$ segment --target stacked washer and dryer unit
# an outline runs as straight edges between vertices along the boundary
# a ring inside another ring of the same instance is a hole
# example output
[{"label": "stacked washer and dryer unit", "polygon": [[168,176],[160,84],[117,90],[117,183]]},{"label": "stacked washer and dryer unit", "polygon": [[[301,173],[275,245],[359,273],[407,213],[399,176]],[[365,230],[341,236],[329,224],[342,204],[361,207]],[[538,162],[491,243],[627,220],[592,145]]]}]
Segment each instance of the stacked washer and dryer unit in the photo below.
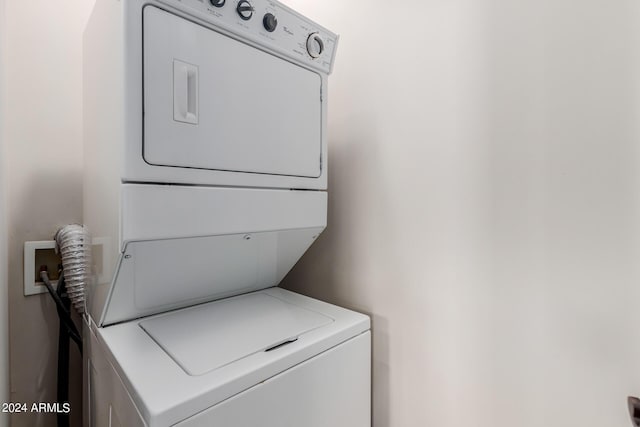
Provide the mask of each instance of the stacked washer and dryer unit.
[{"label": "stacked washer and dryer unit", "polygon": [[273,0],[97,0],[84,35],[84,107],[85,135],[84,220],[92,240],[92,273],[87,292],[85,323],[85,424],[93,426],[364,427],[370,425],[370,331],[366,316],[278,288],[280,281],[325,228],[327,216],[327,77],[332,68],[338,36]]}]

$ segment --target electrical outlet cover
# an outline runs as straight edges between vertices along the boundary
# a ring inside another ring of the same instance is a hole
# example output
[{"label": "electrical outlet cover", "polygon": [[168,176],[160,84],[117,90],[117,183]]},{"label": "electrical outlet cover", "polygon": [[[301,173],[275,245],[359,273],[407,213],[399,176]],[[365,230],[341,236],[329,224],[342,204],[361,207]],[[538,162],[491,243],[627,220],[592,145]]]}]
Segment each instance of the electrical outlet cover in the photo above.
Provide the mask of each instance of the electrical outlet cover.
[{"label": "electrical outlet cover", "polygon": [[[40,278],[36,278],[36,268],[35,264],[36,258],[36,250],[43,249],[55,249],[55,241],[31,241],[24,244],[24,296],[46,293],[47,290]],[[57,285],[57,280],[51,280],[54,289]]]}]

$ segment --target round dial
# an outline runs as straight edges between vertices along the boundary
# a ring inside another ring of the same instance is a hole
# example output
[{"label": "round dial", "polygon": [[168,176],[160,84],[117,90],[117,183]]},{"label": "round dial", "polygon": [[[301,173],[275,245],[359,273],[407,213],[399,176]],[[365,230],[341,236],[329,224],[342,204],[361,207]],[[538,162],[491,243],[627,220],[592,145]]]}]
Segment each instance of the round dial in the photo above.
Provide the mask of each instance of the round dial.
[{"label": "round dial", "polygon": [[315,59],[321,56],[324,51],[324,43],[322,39],[318,33],[312,33],[307,40],[307,50],[310,56]]},{"label": "round dial", "polygon": [[247,20],[251,19],[253,15],[254,9],[250,2],[247,0],[240,0],[237,5],[236,10],[239,15],[243,20]]},{"label": "round dial", "polygon": [[226,1],[226,0],[209,0],[212,6],[220,8],[219,7],[225,6],[224,5]]},{"label": "round dial", "polygon": [[278,22],[276,17],[272,13],[268,13],[264,15],[263,21],[263,25],[265,29],[269,32],[273,32],[277,28]]}]

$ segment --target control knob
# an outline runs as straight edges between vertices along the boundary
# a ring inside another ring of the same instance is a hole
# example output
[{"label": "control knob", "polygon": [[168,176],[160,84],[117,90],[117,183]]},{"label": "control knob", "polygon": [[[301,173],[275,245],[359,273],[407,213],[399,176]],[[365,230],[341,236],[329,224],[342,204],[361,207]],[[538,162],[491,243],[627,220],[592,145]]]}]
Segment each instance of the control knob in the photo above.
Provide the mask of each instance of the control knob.
[{"label": "control knob", "polygon": [[315,59],[321,56],[325,49],[323,40],[318,33],[313,33],[308,36],[307,42],[307,50],[310,56]]},{"label": "control knob", "polygon": [[220,8],[221,7],[225,5],[226,0],[209,0],[212,6]]},{"label": "control knob", "polygon": [[277,27],[278,23],[277,19],[274,14],[270,13],[268,13],[264,15],[263,21],[263,25],[265,29],[269,32],[274,32]]},{"label": "control knob", "polygon": [[245,20],[249,20],[251,19],[253,15],[254,9],[250,2],[247,0],[240,0],[238,3],[236,8],[237,12],[241,19]]}]

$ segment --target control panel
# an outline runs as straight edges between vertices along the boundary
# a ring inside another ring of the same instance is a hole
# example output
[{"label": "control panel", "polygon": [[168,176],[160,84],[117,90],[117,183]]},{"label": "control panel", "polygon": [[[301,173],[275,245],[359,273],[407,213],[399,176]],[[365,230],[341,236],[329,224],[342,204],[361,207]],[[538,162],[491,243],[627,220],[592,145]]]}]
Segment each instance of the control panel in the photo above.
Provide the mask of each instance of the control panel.
[{"label": "control panel", "polygon": [[164,3],[180,9],[187,7],[185,11],[250,41],[261,44],[276,52],[280,53],[326,73],[331,72],[338,37],[334,34],[298,14],[294,11],[274,0],[158,0]]}]

